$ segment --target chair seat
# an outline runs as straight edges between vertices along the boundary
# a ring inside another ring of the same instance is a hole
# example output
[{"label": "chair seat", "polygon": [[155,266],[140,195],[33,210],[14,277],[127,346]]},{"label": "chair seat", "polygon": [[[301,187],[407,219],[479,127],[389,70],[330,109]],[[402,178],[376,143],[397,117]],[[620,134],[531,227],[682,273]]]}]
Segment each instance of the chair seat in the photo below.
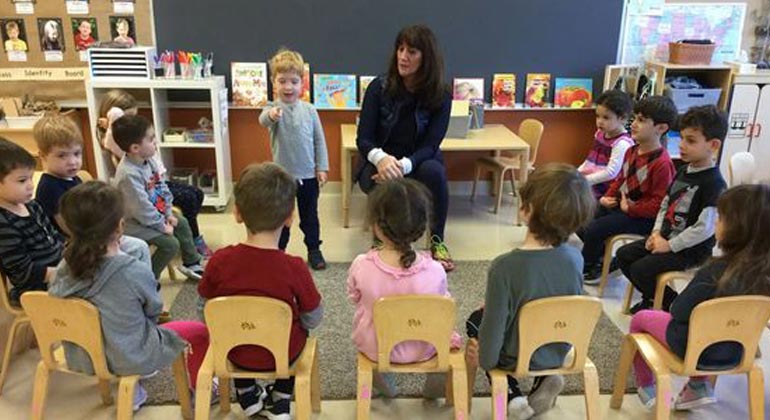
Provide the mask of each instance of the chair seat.
[{"label": "chair seat", "polygon": [[734,366],[724,366],[722,370],[716,370],[717,366],[709,366],[699,365],[699,369],[694,372],[684,372],[684,361],[676,356],[662,344],[650,335],[642,333],[630,334],[630,338],[634,341],[635,345],[649,365],[654,369],[664,366],[673,373],[678,375],[685,376],[712,375],[716,373],[722,374],[745,373]]},{"label": "chair seat", "polygon": [[502,156],[498,157],[487,156],[477,159],[477,163],[486,166],[494,167],[504,169],[520,169],[520,161],[518,157],[508,157]]},{"label": "chair seat", "polygon": [[[366,363],[372,370],[377,370],[381,372],[403,373],[426,372],[442,372],[438,367],[438,358],[435,356],[425,361],[405,364],[399,364],[391,363],[390,368],[386,371],[378,369],[378,363],[370,359],[364,354],[359,351],[358,356],[359,367]],[[449,363],[450,367],[459,363],[464,363],[464,352],[460,350],[450,350]]]}]

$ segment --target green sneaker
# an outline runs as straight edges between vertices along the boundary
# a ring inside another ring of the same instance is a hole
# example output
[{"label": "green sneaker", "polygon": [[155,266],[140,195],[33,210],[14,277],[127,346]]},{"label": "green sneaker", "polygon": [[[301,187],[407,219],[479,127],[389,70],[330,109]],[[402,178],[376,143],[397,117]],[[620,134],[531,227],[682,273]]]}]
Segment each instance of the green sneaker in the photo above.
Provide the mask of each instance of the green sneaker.
[{"label": "green sneaker", "polygon": [[440,263],[446,272],[452,272],[455,268],[455,264],[450,254],[446,245],[437,235],[433,235],[431,239],[431,252],[432,258]]}]

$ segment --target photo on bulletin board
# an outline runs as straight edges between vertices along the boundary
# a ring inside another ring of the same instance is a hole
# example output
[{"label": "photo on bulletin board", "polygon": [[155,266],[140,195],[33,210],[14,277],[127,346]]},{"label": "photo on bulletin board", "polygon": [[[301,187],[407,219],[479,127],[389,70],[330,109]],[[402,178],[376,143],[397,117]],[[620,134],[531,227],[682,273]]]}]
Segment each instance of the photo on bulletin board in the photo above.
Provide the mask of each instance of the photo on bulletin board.
[{"label": "photo on bulletin board", "polygon": [[77,51],[83,51],[87,49],[97,41],[98,37],[98,31],[96,18],[92,17],[87,17],[83,18],[71,18],[71,25],[74,36],[74,46]]},{"label": "photo on bulletin board", "polygon": [[0,32],[2,32],[2,38],[4,46],[4,50],[7,52],[15,51],[20,52],[24,52],[28,51],[27,37],[23,18],[22,19],[7,18],[9,19],[0,19]]},{"label": "photo on bulletin board", "polygon": [[113,42],[133,46],[136,44],[136,30],[134,18],[126,16],[109,16],[111,35]]},{"label": "photo on bulletin board", "polygon": [[65,43],[62,31],[62,20],[59,18],[38,18],[38,32],[41,38],[41,51],[65,51]]}]

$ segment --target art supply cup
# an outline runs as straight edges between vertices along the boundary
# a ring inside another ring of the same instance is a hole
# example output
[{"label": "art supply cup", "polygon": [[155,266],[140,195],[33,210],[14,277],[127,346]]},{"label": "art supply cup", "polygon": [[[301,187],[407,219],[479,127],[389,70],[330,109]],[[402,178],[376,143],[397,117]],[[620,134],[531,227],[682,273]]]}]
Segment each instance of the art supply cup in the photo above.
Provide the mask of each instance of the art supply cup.
[{"label": "art supply cup", "polygon": [[213,62],[209,60],[205,60],[203,68],[203,77],[206,78],[212,77],[212,72]]},{"label": "art supply cup", "polygon": [[202,73],[204,68],[203,63],[198,62],[200,63],[192,63],[191,66],[194,80],[195,79],[200,79],[203,77]]},{"label": "art supply cup", "polygon": [[175,63],[172,61],[168,62],[162,62],[163,74],[164,78],[175,78],[176,74]]},{"label": "art supply cup", "polygon": [[193,77],[193,69],[191,63],[180,62],[180,74],[182,78],[187,79],[192,79]]}]

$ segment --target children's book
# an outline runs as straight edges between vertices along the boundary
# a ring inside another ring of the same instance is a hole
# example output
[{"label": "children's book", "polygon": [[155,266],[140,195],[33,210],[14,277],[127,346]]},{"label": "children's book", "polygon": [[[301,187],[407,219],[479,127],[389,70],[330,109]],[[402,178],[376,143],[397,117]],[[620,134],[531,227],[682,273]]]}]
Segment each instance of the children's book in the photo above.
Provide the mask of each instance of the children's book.
[{"label": "children's book", "polygon": [[473,103],[484,103],[484,78],[455,78],[454,80],[453,99],[458,100],[467,100]]},{"label": "children's book", "polygon": [[492,95],[492,103],[494,107],[514,107],[515,103],[516,79],[516,74],[498,74],[493,74]]},{"label": "children's book", "polygon": [[301,99],[306,102],[311,102],[311,96],[310,73],[310,67],[309,63],[304,63],[303,85],[303,89]]},{"label": "children's book", "polygon": [[590,107],[592,103],[592,84],[593,80],[589,78],[555,78],[555,84],[554,105],[558,107],[577,108],[581,108]]},{"label": "children's book", "polygon": [[529,107],[544,107],[547,105],[549,96],[550,89],[551,75],[543,73],[531,73],[527,75],[525,97],[525,105]]},{"label": "children's book", "polygon": [[260,107],[266,105],[268,98],[268,84],[267,67],[266,63],[233,62],[231,67],[232,81],[232,89],[233,105],[237,106],[254,107]]},{"label": "children's book", "polygon": [[357,92],[356,85],[356,75],[330,74],[314,74],[314,83],[313,87],[314,99],[314,103],[317,108],[352,108],[356,107],[356,96]]},{"label": "children's book", "polygon": [[368,86],[371,82],[373,80],[377,77],[375,76],[360,76],[359,79],[359,103],[363,103],[365,93]]}]

